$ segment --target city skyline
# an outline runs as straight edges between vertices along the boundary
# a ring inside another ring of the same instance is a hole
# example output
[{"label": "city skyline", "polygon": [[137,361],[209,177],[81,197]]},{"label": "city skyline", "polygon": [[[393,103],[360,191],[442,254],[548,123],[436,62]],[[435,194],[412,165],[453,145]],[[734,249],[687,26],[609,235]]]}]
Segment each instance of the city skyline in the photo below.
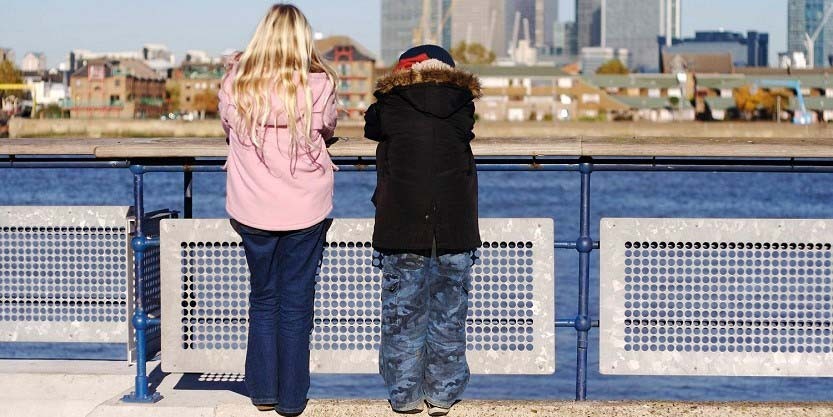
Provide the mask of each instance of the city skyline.
[{"label": "city skyline", "polygon": [[[23,0],[6,0],[4,7],[10,16],[39,16],[40,27],[32,25],[31,19],[8,19],[0,29],[0,46],[13,49],[18,61],[28,52],[44,52],[50,68],[66,60],[71,49],[88,49],[96,52],[138,50],[146,43],[166,44],[175,54],[178,62],[182,60],[186,50],[204,50],[213,55],[219,55],[223,50],[244,48],[248,38],[270,2],[250,2],[235,6],[235,13],[229,13],[227,3],[216,0],[186,1],[169,4],[159,0],[152,0],[142,3],[116,3],[92,0],[80,0],[71,4],[54,0],[45,0],[36,4]],[[692,36],[695,31],[722,29],[741,32],[749,30],[768,31],[771,37],[770,62],[777,62],[777,52],[787,51],[787,0],[732,0],[730,4],[724,0],[683,0],[682,36]],[[354,0],[349,7],[333,7],[333,3],[325,0],[303,0],[294,2],[307,14],[315,30],[326,35],[348,35],[379,56],[381,51],[380,31],[381,0]],[[574,18],[574,0],[562,0],[559,9],[559,21],[568,21]],[[349,29],[338,25],[350,21]]]}]

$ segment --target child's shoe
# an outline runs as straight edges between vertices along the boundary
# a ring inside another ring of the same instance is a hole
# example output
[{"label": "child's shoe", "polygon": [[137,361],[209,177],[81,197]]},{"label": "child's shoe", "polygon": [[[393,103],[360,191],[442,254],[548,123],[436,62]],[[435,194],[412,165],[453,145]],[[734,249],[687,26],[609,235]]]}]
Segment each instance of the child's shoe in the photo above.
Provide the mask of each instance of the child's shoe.
[{"label": "child's shoe", "polygon": [[412,408],[406,409],[400,409],[394,408],[392,404],[391,405],[389,400],[389,402],[392,411],[399,414],[418,414],[422,412],[423,408],[422,407],[418,405]]},{"label": "child's shoe", "polygon": [[426,405],[428,406],[428,415],[433,417],[444,416],[448,415],[450,408],[447,408],[431,404],[431,403],[426,401]]}]

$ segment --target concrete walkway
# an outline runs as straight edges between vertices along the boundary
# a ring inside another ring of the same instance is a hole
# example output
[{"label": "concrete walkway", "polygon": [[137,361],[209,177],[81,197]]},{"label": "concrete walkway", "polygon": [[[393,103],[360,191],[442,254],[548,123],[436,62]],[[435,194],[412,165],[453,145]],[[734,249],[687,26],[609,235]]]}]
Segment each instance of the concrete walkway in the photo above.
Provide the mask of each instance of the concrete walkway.
[{"label": "concrete walkway", "polygon": [[[121,403],[121,397],[132,390],[134,368],[126,366],[123,362],[0,360],[0,417],[78,417],[263,417],[277,414],[259,412],[252,407],[242,391],[242,383],[226,377],[226,381],[207,381],[199,375],[164,375],[158,371],[158,362],[149,363],[152,381],[165,398],[153,405]],[[524,416],[547,417],[641,417],[646,416],[669,417],[722,417],[727,416],[750,417],[800,417],[833,416],[833,403],[696,403],[674,402],[618,402],[526,401],[464,401],[453,409],[451,417],[515,417]],[[312,417],[365,417],[400,416],[390,411],[386,402],[377,400],[312,400],[303,416]]]}]

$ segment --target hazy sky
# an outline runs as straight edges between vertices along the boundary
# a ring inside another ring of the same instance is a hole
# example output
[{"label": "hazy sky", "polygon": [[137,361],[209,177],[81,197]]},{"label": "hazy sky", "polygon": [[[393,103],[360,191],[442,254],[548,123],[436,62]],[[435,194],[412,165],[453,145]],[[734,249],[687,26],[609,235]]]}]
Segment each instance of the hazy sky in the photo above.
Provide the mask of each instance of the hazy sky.
[{"label": "hazy sky", "polygon": [[[0,13],[4,18],[0,28],[0,47],[9,47],[14,50],[19,61],[27,50],[45,52],[50,66],[55,66],[65,59],[70,49],[86,49],[99,52],[111,51],[140,50],[144,43],[163,43],[175,52],[178,60],[182,59],[185,50],[198,48],[215,55],[229,48],[239,49],[244,47],[258,20],[272,2],[248,0],[144,0],[140,1],[112,0],[0,0]],[[683,36],[692,35],[695,30],[723,29],[736,31],[757,30],[770,32],[771,63],[778,52],[786,49],[787,0],[683,0]],[[307,14],[315,30],[327,34],[347,34],[377,53],[380,49],[380,0],[295,0],[296,4]],[[561,0],[560,20],[572,20],[574,0]]]}]

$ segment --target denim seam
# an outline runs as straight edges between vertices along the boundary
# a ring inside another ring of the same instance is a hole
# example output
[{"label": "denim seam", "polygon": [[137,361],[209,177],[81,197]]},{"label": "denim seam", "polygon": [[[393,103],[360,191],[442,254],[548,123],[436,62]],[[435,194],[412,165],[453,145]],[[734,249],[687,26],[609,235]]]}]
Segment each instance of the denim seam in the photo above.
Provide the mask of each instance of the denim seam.
[{"label": "denim seam", "polygon": [[288,409],[280,408],[276,407],[275,409],[278,413],[291,414],[299,413],[304,411],[306,407],[306,404],[296,408]]},{"label": "denim seam", "polygon": [[277,404],[277,397],[273,398],[259,397],[258,398],[252,397],[251,400],[254,405],[272,405]]}]

